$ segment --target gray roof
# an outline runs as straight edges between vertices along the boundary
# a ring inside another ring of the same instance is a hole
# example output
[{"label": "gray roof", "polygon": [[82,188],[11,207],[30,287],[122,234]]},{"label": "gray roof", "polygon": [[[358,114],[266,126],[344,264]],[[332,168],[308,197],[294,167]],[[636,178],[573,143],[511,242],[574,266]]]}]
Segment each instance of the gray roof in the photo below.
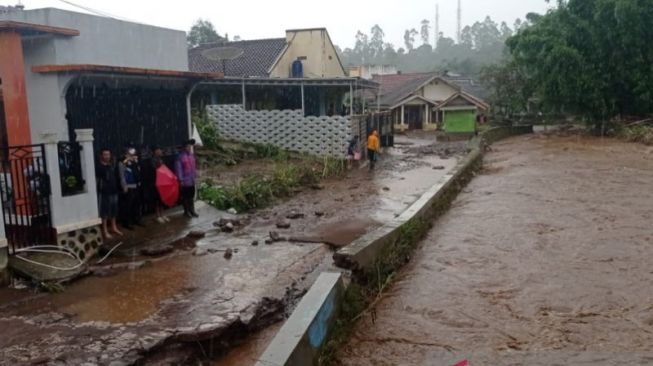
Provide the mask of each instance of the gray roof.
[{"label": "gray roof", "polygon": [[[229,42],[223,42],[201,45],[195,48],[189,50],[189,70],[195,72],[208,72],[212,73],[219,72],[223,73],[228,77],[267,77],[269,69],[272,67],[286,46],[286,38],[276,38],[274,39],[266,39],[245,41]],[[223,70],[223,62],[211,60],[207,58],[203,55],[203,51],[216,48],[222,48],[225,47],[234,48],[242,50],[242,54],[235,59],[224,61],[227,70]]]},{"label": "gray roof", "polygon": [[414,93],[418,88],[429,80],[438,74],[432,73],[414,73],[412,74],[380,75],[374,75],[373,80],[374,81],[380,84],[380,101],[381,105],[390,107],[397,104]]},{"label": "gray roof", "polygon": [[461,76],[453,76],[446,74],[441,77],[445,80],[451,83],[459,86],[465,93],[469,94],[482,101],[486,102],[490,96],[490,92],[484,87],[475,80],[469,77]]},{"label": "gray roof", "polygon": [[449,83],[459,87],[463,91],[482,101],[487,100],[488,96],[487,90],[477,82],[471,78],[457,75],[430,73],[414,73],[410,74],[382,75],[374,75],[373,80],[380,84],[380,102],[382,106],[391,107],[396,105],[416,92],[418,88],[433,78],[438,77]]}]

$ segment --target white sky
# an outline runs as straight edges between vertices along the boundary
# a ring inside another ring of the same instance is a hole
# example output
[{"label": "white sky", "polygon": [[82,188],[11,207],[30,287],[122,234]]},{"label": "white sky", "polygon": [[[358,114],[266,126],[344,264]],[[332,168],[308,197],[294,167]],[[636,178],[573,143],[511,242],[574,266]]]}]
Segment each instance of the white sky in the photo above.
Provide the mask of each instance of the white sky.
[{"label": "white sky", "polygon": [[[130,0],[70,0],[74,3],[117,16],[123,19],[187,31],[197,18],[207,18],[214,24],[221,35],[228,33],[231,37],[238,35],[245,39],[270,38],[284,37],[284,29],[326,27],[335,43],[343,48],[353,46],[355,34],[359,29],[367,33],[374,24],[379,24],[385,31],[386,39],[399,47],[403,47],[403,32],[410,27],[419,30],[421,19],[429,19],[433,27],[435,16],[435,3],[440,3],[440,29],[447,36],[455,39],[457,0],[303,0],[219,0],[215,1],[187,0],[182,1]],[[528,12],[545,12],[548,6],[544,0],[462,0],[463,27],[489,15],[497,22],[506,21],[511,27],[517,17],[523,19]],[[52,7],[82,11],[59,0],[22,0],[27,9],[33,8]],[[0,5],[15,5],[18,0],[0,0]]]}]

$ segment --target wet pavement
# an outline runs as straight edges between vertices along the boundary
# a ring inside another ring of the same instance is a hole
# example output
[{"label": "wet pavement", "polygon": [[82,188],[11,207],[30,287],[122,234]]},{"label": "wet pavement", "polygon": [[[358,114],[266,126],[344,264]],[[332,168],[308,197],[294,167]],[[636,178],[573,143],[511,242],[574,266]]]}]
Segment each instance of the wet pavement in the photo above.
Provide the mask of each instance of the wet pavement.
[{"label": "wet pavement", "polygon": [[[307,189],[294,197],[269,208],[236,217],[206,206],[200,210],[200,219],[188,221],[176,216],[168,225],[150,223],[123,238],[124,244],[105,262],[92,268],[93,274],[68,285],[62,294],[35,294],[8,289],[0,290],[0,329],[0,365],[42,364],[63,365],[93,364],[172,363],[188,358],[189,349],[201,348],[200,358],[212,358],[242,343],[216,365],[255,363],[256,352],[261,352],[273,334],[267,327],[283,319],[321,271],[331,265],[332,247],[318,243],[281,241],[266,246],[270,231],[278,231],[284,238],[294,237],[345,245],[400,213],[420,196],[423,191],[441,179],[457,160],[455,156],[442,160],[436,155],[423,155],[406,152],[408,146],[431,144],[430,140],[412,140],[385,153],[376,172],[371,173],[364,169],[354,169],[344,178],[322,182],[323,190]],[[224,233],[212,223],[222,219],[239,219],[243,223],[231,233]],[[291,228],[283,230],[277,229],[275,224],[292,212],[304,213],[304,218],[289,220]],[[145,253],[142,249],[164,244],[172,246],[173,252]],[[200,230],[207,235],[203,238],[187,238],[190,230]],[[189,345],[178,352],[174,351],[179,345]],[[233,255],[225,258],[228,249]]]},{"label": "wet pavement", "polygon": [[493,145],[493,152],[486,154],[484,172],[475,178],[454,203],[450,211],[438,220],[413,257],[377,306],[374,321],[368,316],[357,324],[353,337],[340,353],[338,365],[453,365],[464,360],[476,365],[653,365],[653,232],[651,228],[653,197],[650,193],[653,180],[653,150],[644,146],[588,137],[535,135],[510,139]]}]

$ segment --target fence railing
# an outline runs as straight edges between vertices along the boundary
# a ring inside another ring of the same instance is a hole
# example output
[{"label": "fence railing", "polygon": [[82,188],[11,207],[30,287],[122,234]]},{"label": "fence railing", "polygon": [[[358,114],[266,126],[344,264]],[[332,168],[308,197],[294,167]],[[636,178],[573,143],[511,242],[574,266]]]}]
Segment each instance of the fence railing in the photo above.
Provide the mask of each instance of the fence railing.
[{"label": "fence railing", "polygon": [[46,164],[44,144],[38,145],[4,147],[0,149],[2,156],[0,167],[0,193],[6,236],[10,245],[10,250],[13,254],[17,249],[50,242],[54,239],[50,202],[51,189],[49,176]]}]

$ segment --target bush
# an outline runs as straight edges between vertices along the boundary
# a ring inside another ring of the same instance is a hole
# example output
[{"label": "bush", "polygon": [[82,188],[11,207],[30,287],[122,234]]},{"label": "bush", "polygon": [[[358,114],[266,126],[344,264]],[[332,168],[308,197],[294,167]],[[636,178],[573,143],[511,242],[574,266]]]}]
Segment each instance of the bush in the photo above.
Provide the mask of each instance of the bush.
[{"label": "bush", "polygon": [[197,130],[202,140],[203,146],[209,149],[219,150],[219,136],[218,131],[215,125],[210,121],[206,115],[198,112],[194,110],[192,118],[193,123]]}]

